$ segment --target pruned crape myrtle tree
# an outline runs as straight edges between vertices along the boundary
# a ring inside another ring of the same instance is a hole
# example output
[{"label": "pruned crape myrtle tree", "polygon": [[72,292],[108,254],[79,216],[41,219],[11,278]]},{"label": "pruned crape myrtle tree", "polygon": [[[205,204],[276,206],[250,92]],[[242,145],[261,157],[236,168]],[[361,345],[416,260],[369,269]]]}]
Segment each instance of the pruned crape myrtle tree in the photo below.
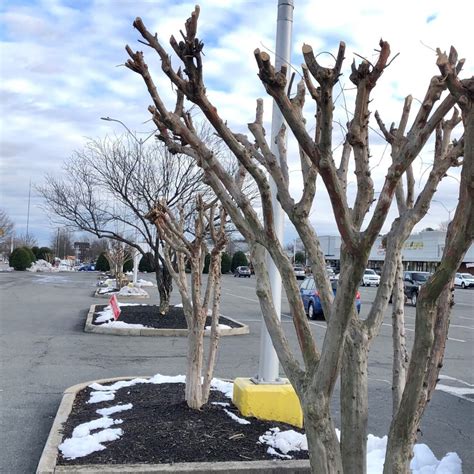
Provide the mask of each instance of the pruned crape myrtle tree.
[{"label": "pruned crape myrtle tree", "polygon": [[[180,294],[188,330],[188,345],[185,399],[189,407],[199,410],[203,404],[207,403],[216,359],[219,337],[218,327],[221,289],[221,256],[227,243],[226,225],[226,214],[223,208],[218,212],[215,199],[208,203],[204,202],[203,197],[199,194],[196,199],[194,226],[192,235],[186,233],[184,212],[181,208],[179,215],[175,216],[165,202],[158,203],[146,216],[156,227],[163,239],[163,254],[167,267]],[[211,326],[208,357],[204,363],[204,340],[205,326],[209,310],[211,314]],[[211,243],[209,271],[205,287],[202,276],[205,258],[209,251],[206,240],[210,237]],[[186,273],[186,263],[190,268],[191,272],[189,285]]]},{"label": "pruned crape myrtle tree", "polygon": [[172,208],[183,202],[187,202],[198,192],[203,189],[201,171],[188,156],[171,156],[161,144],[154,144],[150,146],[139,146],[128,138],[119,136],[89,141],[83,150],[75,153],[64,165],[64,177],[58,178],[51,176],[46,176],[46,184],[38,188],[46,203],[46,207],[54,218],[74,228],[88,232],[100,238],[108,238],[125,244],[144,255],[150,250],[154,257],[155,273],[160,300],[159,314],[166,314],[172,289],[172,280],[160,251],[161,237],[154,226],[143,217],[158,199],[165,199],[168,206]]},{"label": "pruned crape myrtle tree", "polygon": [[[441,362],[446,331],[438,330],[438,321],[446,323],[449,317],[449,288],[455,272],[472,241],[473,227],[472,137],[473,133],[473,81],[457,79],[462,65],[453,49],[448,57],[439,52],[438,61],[442,75],[431,78],[424,98],[416,109],[407,98],[398,124],[387,130],[379,116],[379,122],[391,147],[391,161],[377,199],[370,171],[372,164],[369,148],[369,125],[371,93],[390,61],[390,45],[381,39],[376,62],[353,63],[349,77],[356,89],[352,118],[349,123],[339,162],[333,152],[334,88],[341,74],[346,46],[341,42],[333,67],[321,67],[309,45],[303,45],[303,77],[294,96],[290,98],[286,66],[276,71],[267,53],[255,50],[258,74],[268,94],[275,100],[287,123],[276,137],[279,158],[272,153],[263,126],[263,101],[258,99],[255,120],[247,125],[251,136],[233,132],[207,96],[203,78],[202,43],[196,36],[199,10],[198,6],[186,23],[180,42],[172,36],[169,43],[183,65],[176,69],[157,35],[149,32],[139,17],[133,24],[143,37],[143,42],[158,54],[164,72],[176,89],[176,102],[171,109],[164,102],[146,64],[143,53],[126,47],[129,57],[126,66],[143,78],[153,103],[148,109],[163,141],[172,153],[188,154],[202,168],[206,182],[210,185],[239,231],[249,244],[257,281],[257,294],[265,322],[284,371],[294,387],[302,405],[312,472],[365,472],[368,409],[367,364],[370,345],[379,332],[393,287],[402,246],[413,227],[425,214],[438,184],[450,166],[460,166],[459,204],[448,232],[444,254],[439,268],[420,293],[417,308],[415,341],[405,380],[397,382],[402,387],[390,428],[385,468],[387,472],[407,472],[421,417]],[[321,347],[317,346],[310,329],[290,260],[276,237],[269,175],[275,181],[278,200],[305,246],[319,292],[328,327]],[[340,276],[337,294],[333,296],[317,234],[308,217],[314,200],[318,175],[322,180],[330,199],[335,220],[342,239]],[[259,187],[261,217],[213,153],[195,132],[196,128],[185,108],[185,99],[197,107]],[[355,310],[354,298],[372,247],[384,224],[395,195],[399,198],[400,217],[392,222],[387,239],[387,252],[377,295],[366,319],[361,320]],[[272,257],[282,277],[301,353],[302,364],[290,347],[272,301],[266,262],[266,251]],[[410,166],[435,132],[440,136],[429,177],[418,196],[405,196],[401,183],[406,179],[409,184],[407,191],[412,193]],[[297,201],[290,195],[288,165],[284,137],[289,127],[299,146],[299,155],[304,185],[301,196]],[[341,378],[341,438],[339,443],[331,414],[330,401],[339,374]],[[307,92],[314,101],[316,122],[312,134],[302,113]],[[465,135],[457,141],[450,141],[451,124],[457,121],[456,103],[460,108]],[[353,202],[348,200],[347,171],[351,159],[355,170],[357,192]]]},{"label": "pruned crape myrtle tree", "polygon": [[132,259],[132,254],[129,247],[125,245],[125,243],[119,240],[109,239],[108,247],[104,254],[109,264],[109,267],[112,275],[116,281],[116,288],[120,289],[126,285],[127,281],[123,270],[125,263]]}]

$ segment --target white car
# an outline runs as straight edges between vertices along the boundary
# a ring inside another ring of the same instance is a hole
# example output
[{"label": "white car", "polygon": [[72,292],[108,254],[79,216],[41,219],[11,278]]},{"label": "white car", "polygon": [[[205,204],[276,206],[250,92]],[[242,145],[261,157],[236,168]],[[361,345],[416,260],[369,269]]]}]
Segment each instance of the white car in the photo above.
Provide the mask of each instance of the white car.
[{"label": "white car", "polygon": [[473,286],[474,288],[474,276],[468,273],[456,273],[455,278],[455,283],[454,281],[455,286],[459,286],[462,288],[467,288]]},{"label": "white car", "polygon": [[296,279],[304,279],[306,276],[306,274],[304,266],[300,265],[295,265],[293,268]]},{"label": "white car", "polygon": [[372,269],[365,269],[364,274],[362,280],[362,286],[370,286],[374,285],[375,286],[379,286],[380,282],[380,276]]}]

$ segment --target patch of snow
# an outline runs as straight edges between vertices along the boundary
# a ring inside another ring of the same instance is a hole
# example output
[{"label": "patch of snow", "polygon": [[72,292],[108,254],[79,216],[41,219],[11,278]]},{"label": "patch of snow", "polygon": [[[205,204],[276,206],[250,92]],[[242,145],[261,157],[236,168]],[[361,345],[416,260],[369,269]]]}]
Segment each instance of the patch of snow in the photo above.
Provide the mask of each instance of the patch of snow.
[{"label": "patch of snow", "polygon": [[274,449],[275,448],[270,447],[267,449],[267,453],[274,456],[285,459],[292,459],[292,456],[289,455],[285,455],[278,452]]},{"label": "patch of snow", "polygon": [[103,288],[99,288],[97,291],[98,294],[105,294],[112,293],[116,292],[116,289],[111,287],[101,287]]},{"label": "patch of snow", "polygon": [[177,304],[173,306],[177,308],[182,308],[183,306],[183,304],[181,303]]},{"label": "patch of snow", "polygon": [[103,385],[95,382],[88,386],[96,391],[115,391],[122,388],[132,386],[141,383],[154,383],[150,381],[152,380],[141,378],[137,378],[130,380],[121,380],[114,383],[110,385]]},{"label": "patch of snow", "polygon": [[246,425],[251,423],[249,421],[239,417],[232,412],[226,409],[222,410],[231,418],[235,421],[236,421],[240,424]]},{"label": "patch of snow", "polygon": [[33,263],[31,265],[27,270],[27,271],[34,272],[57,272],[60,270],[56,267],[55,267],[48,262],[44,260],[40,259]]},{"label": "patch of snow", "polygon": [[144,290],[140,288],[136,287],[132,287],[126,286],[121,288],[119,292],[117,294],[120,296],[148,296],[148,293]]},{"label": "patch of snow", "polygon": [[128,329],[133,328],[138,329],[142,329],[146,328],[146,326],[139,324],[132,324],[128,323],[118,320],[111,320],[113,321],[106,322],[101,325],[103,326],[115,328],[119,328]]},{"label": "patch of snow", "polygon": [[140,279],[138,279],[135,286],[140,287],[152,287],[155,285],[151,282],[146,280]]},{"label": "patch of snow", "polygon": [[221,392],[228,398],[232,398],[233,392],[233,383],[214,378],[213,378],[211,382],[211,389],[220,391]]},{"label": "patch of snow", "polygon": [[[462,461],[456,453],[449,453],[439,461],[427,445],[423,444],[418,444],[414,446],[414,456],[410,465],[411,474],[462,474]],[[308,450],[306,436],[293,430],[281,431],[277,428],[272,428],[259,438],[260,443],[269,445],[276,452],[269,453],[279,457],[293,451]],[[380,474],[383,470],[385,456],[387,443],[387,436],[380,438],[369,434],[367,442],[367,474]],[[337,431],[338,439],[341,434]]]},{"label": "patch of snow", "polygon": [[123,434],[122,429],[112,428],[107,428],[96,433],[81,437],[74,438],[76,437],[69,438],[59,445],[59,448],[65,458],[70,459],[74,459],[85,456],[93,452],[106,449],[106,446],[100,443],[111,441],[114,441],[120,438]]},{"label": "patch of snow", "polygon": [[115,391],[93,391],[95,392],[91,392],[89,401],[86,403],[90,404],[99,403],[105,401],[109,401],[114,400],[115,396]]},{"label": "patch of snow", "polygon": [[130,404],[121,405],[117,405],[110,407],[96,410],[96,413],[103,416],[108,416],[112,414],[132,409],[133,408],[133,404],[129,403]]},{"label": "patch of snow", "polygon": [[91,431],[96,430],[100,428],[108,428],[115,424],[119,424],[123,422],[123,420],[114,420],[108,417],[104,416],[104,417],[87,422],[79,425],[73,430],[72,437],[83,437],[89,435]]},{"label": "patch of snow", "polygon": [[277,449],[280,453],[287,454],[292,451],[308,450],[306,435],[297,432],[293,430],[282,431],[278,428],[272,428],[263,435],[259,437],[259,440],[262,444],[266,444],[273,448]]},{"label": "patch of snow", "polygon": [[230,403],[222,402],[211,402],[212,405],[220,406],[225,407],[230,407]]},{"label": "patch of snow", "polygon": [[169,376],[158,374],[157,374],[149,379],[150,383],[156,384],[169,383],[185,383],[186,377],[183,375]]},{"label": "patch of snow", "polygon": [[[218,324],[217,328],[218,330],[225,329],[231,329],[231,327],[227,325],[223,324]],[[207,330],[211,330],[211,326],[206,326],[205,329]]]}]

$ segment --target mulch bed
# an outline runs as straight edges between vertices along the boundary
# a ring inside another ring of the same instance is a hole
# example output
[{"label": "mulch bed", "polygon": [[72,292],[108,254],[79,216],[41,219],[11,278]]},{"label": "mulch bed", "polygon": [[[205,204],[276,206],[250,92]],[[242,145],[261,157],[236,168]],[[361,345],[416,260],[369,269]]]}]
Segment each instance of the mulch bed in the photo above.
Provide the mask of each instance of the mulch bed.
[{"label": "mulch bed", "polygon": [[[137,306],[121,306],[121,313],[118,320],[130,324],[141,324],[147,327],[162,329],[187,329],[187,325],[182,307],[171,307],[166,315],[160,315],[158,305],[139,305]],[[219,324],[224,324],[232,328],[239,328],[241,325],[224,317],[219,317]],[[106,305],[96,305],[96,309],[92,319],[92,325],[100,325],[104,323],[96,323],[98,312],[103,311]],[[211,317],[207,317],[206,326],[211,326]]]},{"label": "mulch bed", "polygon": [[[266,452],[269,446],[257,443],[260,436],[273,427],[278,427],[282,430],[291,429],[302,432],[294,427],[283,423],[262,421],[254,418],[247,418],[251,423],[247,425],[239,424],[225,413],[221,406],[212,405],[211,402],[225,402],[231,405],[225,408],[242,418],[235,406],[219,391],[211,390],[210,401],[200,410],[189,409],[184,399],[184,383],[165,383],[163,384],[139,384],[117,390],[114,400],[91,404],[87,404],[92,389],[88,387],[78,393],[72,410],[63,430],[64,438],[70,438],[74,428],[80,424],[101,417],[96,413],[97,409],[122,404],[133,403],[133,409],[115,414],[113,418],[120,418],[124,422],[115,426],[122,429],[124,433],[120,439],[107,443],[107,448],[73,460],[64,459],[59,452],[58,464],[63,465],[92,464],[114,464],[240,461],[275,459]],[[289,453],[296,459],[308,459],[308,451]]]}]

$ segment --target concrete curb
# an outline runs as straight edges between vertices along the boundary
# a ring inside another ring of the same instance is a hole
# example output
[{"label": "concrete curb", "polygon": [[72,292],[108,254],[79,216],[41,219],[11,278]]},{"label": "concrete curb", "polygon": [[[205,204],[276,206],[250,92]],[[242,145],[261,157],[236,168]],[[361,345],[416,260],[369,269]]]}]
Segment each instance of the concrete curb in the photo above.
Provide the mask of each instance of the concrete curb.
[{"label": "concrete curb", "polygon": [[[90,309],[87,316],[84,331],[93,333],[114,335],[127,336],[156,336],[179,337],[185,337],[189,334],[187,329],[169,329],[147,328],[118,328],[108,327],[104,325],[96,325],[92,324],[92,319],[97,305],[91,305]],[[219,331],[220,336],[233,336],[249,334],[249,326],[231,318],[221,315],[225,318],[241,326],[236,328],[222,329]],[[211,331],[206,329],[205,336],[209,336]]]},{"label": "concrete curb", "polygon": [[66,388],[37,467],[36,474],[75,473],[134,473],[169,472],[183,474],[206,473],[227,473],[242,474],[253,473],[266,474],[289,473],[310,473],[309,460],[276,460],[254,461],[208,462],[164,464],[122,464],[62,466],[57,466],[58,447],[62,439],[62,429],[72,409],[75,398],[78,392],[95,382],[99,384],[145,377],[114,377],[116,378],[102,379],[82,383]]}]

